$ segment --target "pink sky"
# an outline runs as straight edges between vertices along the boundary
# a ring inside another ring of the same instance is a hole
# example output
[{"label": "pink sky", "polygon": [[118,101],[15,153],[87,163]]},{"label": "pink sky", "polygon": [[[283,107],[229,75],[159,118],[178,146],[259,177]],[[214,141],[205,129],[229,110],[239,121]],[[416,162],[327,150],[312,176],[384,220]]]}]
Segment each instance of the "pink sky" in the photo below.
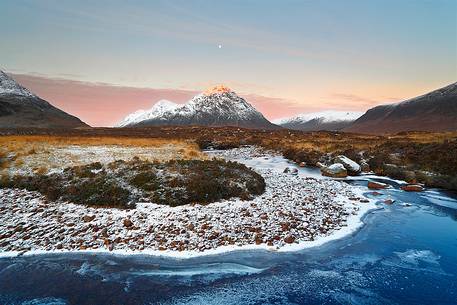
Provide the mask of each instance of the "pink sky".
[{"label": "pink sky", "polygon": [[[100,83],[92,83],[63,79],[57,79],[40,76],[23,74],[11,74],[16,81],[53,105],[79,118],[91,126],[112,126],[121,120],[128,114],[140,109],[150,109],[159,99],[165,99],[180,103],[184,103],[200,92],[196,91],[173,89],[161,89],[126,87]],[[292,115],[307,110],[303,107],[280,98],[275,98],[252,94],[241,95],[268,118],[273,119]]]}]

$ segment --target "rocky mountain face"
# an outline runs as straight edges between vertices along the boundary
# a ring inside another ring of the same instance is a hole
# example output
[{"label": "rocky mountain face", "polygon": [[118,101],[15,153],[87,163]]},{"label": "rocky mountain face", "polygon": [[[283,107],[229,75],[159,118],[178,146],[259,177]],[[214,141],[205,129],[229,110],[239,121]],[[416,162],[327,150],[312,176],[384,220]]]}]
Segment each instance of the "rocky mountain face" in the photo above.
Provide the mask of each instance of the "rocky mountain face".
[{"label": "rocky mountain face", "polygon": [[340,130],[349,126],[358,118],[364,113],[360,112],[337,111],[323,111],[323,112],[299,114],[299,115],[289,118],[280,119],[273,122],[283,127],[296,130],[309,131],[320,131],[318,130],[336,131]]},{"label": "rocky mountain face", "polygon": [[0,128],[22,128],[26,127],[45,128],[66,128],[87,127],[89,126],[77,118],[53,106],[47,102],[20,85],[5,73],[0,70]]},{"label": "rocky mountain face", "polygon": [[267,120],[264,116],[245,100],[228,88],[224,86],[216,86],[196,96],[182,106],[173,107],[163,112],[159,113],[154,110],[152,116],[144,120],[132,122],[122,126],[163,126],[167,125],[180,126],[234,126],[246,128],[265,129],[273,129],[280,128]]},{"label": "rocky mountain face", "polygon": [[358,119],[350,126],[344,129],[344,131],[360,133],[374,134],[395,133],[405,131],[453,131],[457,130],[457,82],[447,86],[418,97],[413,98],[399,103],[378,106],[371,109]]}]

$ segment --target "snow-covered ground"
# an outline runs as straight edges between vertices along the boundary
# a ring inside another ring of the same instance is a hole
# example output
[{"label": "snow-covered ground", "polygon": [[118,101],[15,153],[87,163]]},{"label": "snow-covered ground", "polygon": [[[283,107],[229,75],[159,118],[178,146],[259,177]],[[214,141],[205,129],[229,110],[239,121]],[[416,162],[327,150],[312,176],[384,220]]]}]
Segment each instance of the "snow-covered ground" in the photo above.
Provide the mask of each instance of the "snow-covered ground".
[{"label": "snow-covered ground", "polygon": [[[99,162],[105,164],[119,160],[130,160],[135,157],[145,160],[151,161],[166,161],[178,159],[188,159],[186,152],[189,147],[184,143],[174,143],[155,147],[147,146],[101,145],[84,145],[48,146],[36,148],[37,152],[20,157],[20,162],[12,162],[8,168],[0,169],[0,173],[5,172],[11,175],[18,174],[28,175],[32,174],[42,167],[46,173],[60,172],[67,167],[81,165],[95,162]],[[200,158],[200,156],[193,156],[192,158]]]},{"label": "snow-covered ground", "polygon": [[100,208],[96,209],[70,203],[50,202],[37,193],[13,189],[0,189],[0,250],[3,256],[24,253],[30,254],[54,251],[110,251],[121,254],[134,253],[187,257],[211,254],[240,249],[265,249],[279,251],[290,251],[318,245],[331,240],[345,236],[362,225],[361,218],[368,210],[375,208],[374,203],[362,196],[362,189],[338,181],[308,177],[301,173],[297,175],[282,173],[288,162],[280,157],[265,154],[252,147],[214,152],[210,155],[241,161],[257,170],[265,179],[267,187],[264,194],[249,201],[232,199],[203,206],[199,205],[175,207],[161,206],[153,204],[139,203],[136,209],[126,210]]}]

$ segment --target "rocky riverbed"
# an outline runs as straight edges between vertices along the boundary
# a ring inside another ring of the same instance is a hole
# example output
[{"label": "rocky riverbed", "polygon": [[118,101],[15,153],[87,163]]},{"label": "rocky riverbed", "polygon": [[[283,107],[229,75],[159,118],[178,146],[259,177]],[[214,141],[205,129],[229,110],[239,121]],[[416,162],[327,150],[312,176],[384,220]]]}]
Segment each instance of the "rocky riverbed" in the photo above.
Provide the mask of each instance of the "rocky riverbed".
[{"label": "rocky riverbed", "polygon": [[[47,200],[39,193],[16,189],[0,189],[0,251],[7,253],[18,253],[42,251],[70,251],[81,250],[131,252],[155,252],[167,254],[196,254],[214,251],[218,249],[227,250],[242,248],[265,248],[273,250],[292,249],[326,239],[343,232],[350,232],[353,226],[360,223],[360,217],[374,205],[361,195],[359,190],[345,183],[326,179],[317,179],[296,174],[292,171],[285,173],[277,168],[262,167],[253,168],[264,177],[266,184],[266,193],[247,201],[236,199],[227,200],[206,205],[189,205],[173,207],[148,203],[138,203],[136,209],[126,210],[111,208],[91,208],[66,202],[52,202]],[[260,152],[252,147],[221,152],[216,155],[229,159],[238,158],[259,158],[267,160],[273,156]]]}]

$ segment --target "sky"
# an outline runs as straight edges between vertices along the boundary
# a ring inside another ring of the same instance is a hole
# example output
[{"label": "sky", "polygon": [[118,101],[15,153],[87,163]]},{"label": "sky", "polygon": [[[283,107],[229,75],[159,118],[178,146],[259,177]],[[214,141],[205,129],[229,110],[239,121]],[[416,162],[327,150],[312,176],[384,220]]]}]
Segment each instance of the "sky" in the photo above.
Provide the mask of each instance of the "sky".
[{"label": "sky", "polygon": [[457,0],[332,0],[310,1],[300,0],[228,0],[136,1],[0,0],[0,69],[8,73],[25,86],[50,102],[93,126],[111,126],[134,110],[151,108],[160,98],[182,103],[212,85],[225,84],[241,95],[271,119],[307,112],[327,110],[345,110],[364,111],[376,105],[399,101],[416,96],[457,81]]}]

